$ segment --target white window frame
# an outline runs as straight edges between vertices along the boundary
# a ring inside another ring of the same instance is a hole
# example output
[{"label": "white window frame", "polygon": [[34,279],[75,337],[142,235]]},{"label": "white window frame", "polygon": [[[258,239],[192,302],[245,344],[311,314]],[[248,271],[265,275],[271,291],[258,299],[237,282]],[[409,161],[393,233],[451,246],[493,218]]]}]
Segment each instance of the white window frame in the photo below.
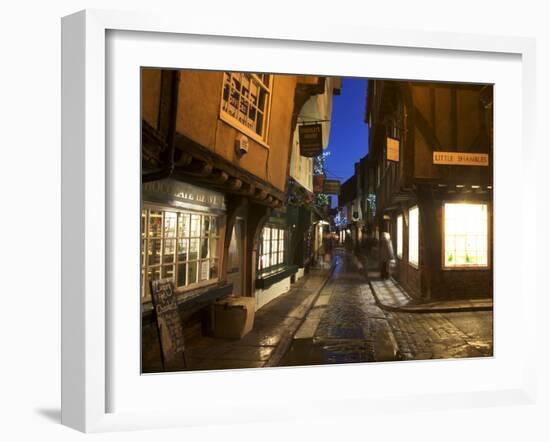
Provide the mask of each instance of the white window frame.
[{"label": "white window frame", "polygon": [[[287,237],[286,229],[275,225],[267,225],[263,227],[261,234],[257,268],[260,275],[269,273],[285,265],[286,261],[287,245],[286,241]],[[269,257],[269,265],[265,266],[263,264],[263,257]],[[270,238],[265,240],[265,235],[269,228]],[[273,235],[273,231],[277,231],[277,239],[274,239]],[[272,263],[273,256],[276,256],[276,264]],[[281,233],[283,237],[281,239]]]},{"label": "white window frame", "polygon": [[[176,232],[174,237],[168,238],[175,241],[173,265],[174,269],[173,279],[175,288],[179,294],[201,287],[213,284],[219,281],[221,256],[220,251],[221,240],[220,235],[220,222],[221,216],[213,213],[176,209],[172,207],[146,204],[142,207],[141,216],[146,213],[140,240],[142,253],[140,260],[141,276],[142,280],[141,289],[141,299],[142,303],[152,302],[149,290],[148,269],[158,267],[162,278],[162,267],[170,265],[170,263],[163,263],[165,244],[165,217],[167,212],[177,213],[176,222]],[[151,266],[148,261],[149,257],[148,252],[151,239],[149,234],[150,211],[161,211],[161,235],[153,238],[160,241],[160,263]],[[190,231],[188,236],[180,235],[179,216],[189,216],[189,224],[192,216],[199,216],[198,236],[192,236]],[[217,226],[216,233],[209,232],[207,245],[208,249],[206,258],[200,258],[202,240],[208,237],[202,233],[204,216],[217,218]],[[187,252],[185,261],[179,261],[179,241],[187,239]],[[179,264],[186,263],[185,285],[178,285]],[[190,248],[192,238],[198,241],[197,259],[189,259]],[[197,263],[195,282],[189,284],[189,263]],[[201,280],[201,266],[206,260],[209,264],[208,275],[206,280]],[[218,272],[215,278],[210,278],[210,265],[213,260],[217,262]],[[215,251],[215,256],[211,256],[211,239],[216,240]]]},{"label": "white window frame", "polygon": [[398,258],[401,259],[403,258],[403,217],[402,215],[398,215],[396,221],[396,253]]},{"label": "white window frame", "polygon": [[[491,265],[490,260],[491,255],[490,251],[491,233],[490,208],[488,202],[466,201],[449,201],[443,203],[442,210],[442,245],[441,249],[442,267],[445,270],[484,270],[489,269]],[[447,205],[460,205],[462,204],[467,204],[485,206],[486,223],[485,230],[485,240],[486,264],[467,264],[447,265],[447,246],[446,219]]]},{"label": "white window frame", "polygon": [[219,118],[263,146],[269,149],[268,139],[272,100],[272,93],[274,77],[272,74],[268,74],[269,84],[267,85],[262,81],[258,74],[254,73],[250,74],[253,80],[258,83],[261,88],[267,93],[263,124],[263,133],[259,134],[242,123],[237,119],[223,109],[224,102],[223,98],[226,74],[232,75],[243,75],[248,73],[224,71],[222,77],[222,85],[220,97]]},{"label": "white window frame", "polygon": [[[408,260],[409,264],[415,268],[419,268],[419,264],[420,228],[420,214],[418,206],[414,206],[409,209],[408,238]],[[411,213],[416,213],[416,231],[413,236],[411,234],[413,231],[413,225]],[[416,247],[411,247],[411,240],[412,238],[416,239]],[[416,250],[416,259],[411,258],[411,252]]]}]

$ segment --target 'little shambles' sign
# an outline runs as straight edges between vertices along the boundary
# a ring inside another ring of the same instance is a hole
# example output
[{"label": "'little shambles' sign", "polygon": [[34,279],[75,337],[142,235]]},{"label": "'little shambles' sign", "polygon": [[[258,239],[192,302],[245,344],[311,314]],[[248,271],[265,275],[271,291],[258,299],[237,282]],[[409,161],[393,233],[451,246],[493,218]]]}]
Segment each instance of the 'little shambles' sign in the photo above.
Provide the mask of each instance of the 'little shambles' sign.
[{"label": "'little shambles' sign", "polygon": [[300,155],[306,157],[314,157],[319,156],[322,152],[323,148],[322,143],[322,124],[307,124],[305,125],[299,125],[299,133]]},{"label": "'little shambles' sign", "polygon": [[451,152],[433,151],[433,164],[449,165],[470,166],[489,166],[489,158],[488,154],[482,153],[454,152]]},{"label": "'little shambles' sign", "polygon": [[168,279],[151,281],[151,293],[153,304],[155,310],[163,360],[167,362],[171,361],[175,356],[184,352],[184,340],[183,329],[177,306],[173,280]]}]

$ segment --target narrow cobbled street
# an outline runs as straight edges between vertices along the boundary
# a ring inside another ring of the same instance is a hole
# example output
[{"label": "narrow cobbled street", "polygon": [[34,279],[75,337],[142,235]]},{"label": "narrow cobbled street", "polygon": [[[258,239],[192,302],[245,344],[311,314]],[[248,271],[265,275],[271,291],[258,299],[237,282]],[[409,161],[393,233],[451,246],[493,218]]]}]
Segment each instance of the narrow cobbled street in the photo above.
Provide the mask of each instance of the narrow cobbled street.
[{"label": "narrow cobbled street", "polygon": [[339,247],[335,254],[335,269],[312,308],[295,335],[291,345],[280,364],[286,366],[339,363],[410,360],[492,356],[492,313],[487,311],[476,311],[445,313],[414,313],[384,310],[379,307],[366,278],[364,266],[356,256]]}]

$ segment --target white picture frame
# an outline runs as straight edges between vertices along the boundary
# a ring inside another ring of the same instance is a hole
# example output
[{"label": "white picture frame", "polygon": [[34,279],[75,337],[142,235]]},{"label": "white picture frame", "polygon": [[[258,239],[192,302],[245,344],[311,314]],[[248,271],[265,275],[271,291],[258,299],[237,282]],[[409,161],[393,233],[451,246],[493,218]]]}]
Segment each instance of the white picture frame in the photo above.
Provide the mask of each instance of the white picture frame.
[{"label": "white picture frame", "polygon": [[[243,370],[211,373],[187,373],[176,375],[141,376],[130,367],[124,369],[129,378],[167,396],[166,390],[187,376],[198,388],[186,390],[194,402],[193,410],[185,407],[161,406],[127,408],[113,403],[111,395],[122,384],[116,342],[121,315],[137,315],[136,311],[122,312],[117,300],[112,300],[113,280],[112,266],[121,248],[113,247],[121,220],[113,215],[121,190],[117,187],[120,173],[118,156],[126,152],[111,152],[109,143],[116,144],[118,135],[108,131],[106,123],[116,117],[116,112],[109,108],[109,96],[118,73],[108,70],[113,57],[124,57],[107,41],[114,36],[128,36],[128,54],[136,37],[144,45],[148,38],[155,39],[155,44],[178,45],[187,38],[200,43],[202,39],[215,38],[219,44],[257,47],[264,44],[282,53],[290,48],[345,54],[363,48],[384,57],[386,52],[397,51],[401,57],[413,52],[435,58],[466,53],[482,65],[486,56],[510,58],[513,82],[520,78],[521,91],[508,90],[499,95],[504,99],[519,100],[521,120],[513,131],[513,140],[503,140],[497,123],[495,131],[495,149],[517,140],[520,146],[521,168],[516,190],[509,188],[510,194],[520,200],[522,209],[518,214],[523,225],[535,217],[536,198],[534,173],[535,45],[534,39],[412,31],[395,32],[367,28],[302,26],[298,28],[282,23],[241,23],[238,28],[221,21],[196,19],[183,22],[176,17],[137,13],[88,10],[65,17],[62,24],[62,423],[84,432],[197,425],[206,425],[210,422],[251,422],[261,420],[403,411],[413,409],[444,409],[505,404],[533,404],[536,396],[535,359],[536,324],[521,316],[523,348],[514,364],[504,357],[499,361],[499,339],[495,331],[495,357],[479,360],[448,362],[435,367],[442,372],[486,375],[504,360],[501,370],[511,367],[506,379],[498,378],[484,389],[482,384],[457,385],[454,391],[447,391],[436,381],[429,390],[420,382],[418,388],[407,391],[397,382],[385,392],[379,391],[370,396],[358,387],[352,394],[338,393],[341,389],[327,387],[325,396],[313,394],[312,373],[322,373],[325,379],[335,379],[339,371],[356,380],[368,370],[369,376],[384,376],[384,372],[406,373],[422,377],[421,372],[430,371],[437,362],[419,362],[310,368]],[[512,248],[521,258],[521,276],[514,284],[519,306],[536,303],[536,280],[528,277],[528,256],[536,256],[536,243],[519,240]],[[255,407],[255,398],[261,402],[256,387],[269,378],[274,380],[275,389],[281,380],[303,386],[308,405],[287,403],[272,390],[272,400]],[[508,318],[505,297],[501,302],[495,285],[495,327],[502,327],[499,317]],[[199,396],[205,387],[222,391],[210,408]],[[250,381],[251,386],[241,396],[230,401],[233,386]],[[508,264],[505,257],[495,267],[495,280],[505,277]],[[121,404],[133,401],[120,396],[138,384],[125,383],[126,390],[117,393]],[[495,162],[495,208],[498,208],[498,166]],[[223,68],[228,61],[221,58],[209,66]],[[497,82],[495,104],[498,123],[499,93]],[[502,356],[509,336],[502,334]],[[392,77],[392,72],[379,72],[372,75]],[[499,243],[495,234],[495,256],[499,253]],[[502,168],[513,167],[502,159]],[[174,67],[189,68],[176,61]],[[234,412],[223,415],[229,405]]]}]

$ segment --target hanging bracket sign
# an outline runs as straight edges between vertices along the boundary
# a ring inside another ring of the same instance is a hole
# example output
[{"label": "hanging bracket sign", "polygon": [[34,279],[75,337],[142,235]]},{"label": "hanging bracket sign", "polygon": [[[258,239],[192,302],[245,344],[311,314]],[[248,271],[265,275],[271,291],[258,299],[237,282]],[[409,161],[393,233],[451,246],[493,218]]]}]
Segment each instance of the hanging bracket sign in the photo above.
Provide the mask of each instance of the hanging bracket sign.
[{"label": "hanging bracket sign", "polygon": [[329,194],[339,195],[340,191],[340,181],[338,180],[329,180],[325,179],[323,183],[323,189],[322,193]]},{"label": "hanging bracket sign", "polygon": [[322,124],[306,124],[299,126],[299,133],[300,155],[306,157],[314,157],[318,156],[322,153],[323,149],[322,134]]},{"label": "hanging bracket sign", "polygon": [[313,175],[313,192],[316,193],[322,193],[324,185],[325,177],[324,175]]},{"label": "hanging bracket sign", "polygon": [[387,160],[397,162],[400,160],[399,153],[400,144],[398,139],[387,137],[387,147],[386,145]]}]

